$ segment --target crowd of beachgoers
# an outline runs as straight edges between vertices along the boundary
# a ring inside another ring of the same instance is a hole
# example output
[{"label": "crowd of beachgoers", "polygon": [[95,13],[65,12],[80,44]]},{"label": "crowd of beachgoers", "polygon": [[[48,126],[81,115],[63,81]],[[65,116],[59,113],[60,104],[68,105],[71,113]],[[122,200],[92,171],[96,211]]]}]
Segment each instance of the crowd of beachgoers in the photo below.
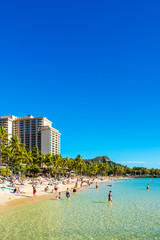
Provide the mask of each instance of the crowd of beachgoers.
[{"label": "crowd of beachgoers", "polygon": [[34,179],[36,178],[19,178],[18,176],[15,176],[11,177],[0,177],[0,205],[16,199],[28,197],[32,198],[36,198],[39,196],[45,195],[47,193],[53,194],[56,200],[61,198],[61,193],[64,192],[66,193],[66,197],[69,198],[71,192],[75,192],[80,189],[81,189],[86,186],[90,186],[92,184],[96,183],[96,187],[99,182],[108,181],[108,178],[100,177],[101,178],[78,177],[68,178],[62,177],[58,179],[41,177]]}]

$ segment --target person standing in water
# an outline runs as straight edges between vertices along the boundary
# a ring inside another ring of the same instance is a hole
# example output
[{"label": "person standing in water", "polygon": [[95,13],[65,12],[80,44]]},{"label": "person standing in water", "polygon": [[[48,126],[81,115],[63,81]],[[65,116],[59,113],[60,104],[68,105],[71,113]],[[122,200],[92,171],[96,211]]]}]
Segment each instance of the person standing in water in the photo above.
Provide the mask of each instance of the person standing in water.
[{"label": "person standing in water", "polygon": [[147,186],[147,190],[149,190],[149,183]]},{"label": "person standing in water", "polygon": [[112,197],[112,191],[109,191],[108,198],[108,202],[113,202]]},{"label": "person standing in water", "polygon": [[76,187],[73,188],[73,193],[76,193],[77,189],[76,191]]},{"label": "person standing in water", "polygon": [[96,181],[96,189],[98,189],[98,183]]},{"label": "person standing in water", "polygon": [[60,200],[61,198],[61,192],[59,192],[58,197]]},{"label": "person standing in water", "polygon": [[68,187],[66,193],[67,201],[70,197],[70,194],[69,189]]}]

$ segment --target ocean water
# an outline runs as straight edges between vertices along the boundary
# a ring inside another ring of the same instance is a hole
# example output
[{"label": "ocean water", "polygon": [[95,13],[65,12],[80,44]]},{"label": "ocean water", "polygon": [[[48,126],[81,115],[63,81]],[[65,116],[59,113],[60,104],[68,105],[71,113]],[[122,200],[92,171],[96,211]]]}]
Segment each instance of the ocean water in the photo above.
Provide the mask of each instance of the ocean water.
[{"label": "ocean water", "polygon": [[[150,240],[155,239],[160,239],[160,179],[154,179],[154,184],[148,179],[134,179],[131,181],[124,181],[120,180],[116,182],[112,182],[112,187],[107,187],[108,182],[99,184],[98,190],[95,189],[95,185],[91,185],[90,187],[76,193],[75,195],[71,194],[71,199],[67,201],[64,195],[61,200],[56,200],[53,198],[41,201],[33,201],[33,203],[26,204],[5,212],[0,215],[0,239],[3,240],[29,240],[40,239],[47,240],[82,240],[104,240],[139,239],[141,240],[146,239]],[[112,190],[113,203],[107,203],[109,190]],[[146,187],[149,182],[150,186],[150,190],[146,190]]]}]

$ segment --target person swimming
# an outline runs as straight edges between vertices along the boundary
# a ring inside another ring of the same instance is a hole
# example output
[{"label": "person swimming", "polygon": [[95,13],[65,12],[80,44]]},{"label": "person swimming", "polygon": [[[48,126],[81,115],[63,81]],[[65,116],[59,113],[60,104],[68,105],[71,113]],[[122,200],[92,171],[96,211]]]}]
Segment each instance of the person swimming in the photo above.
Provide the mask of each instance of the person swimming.
[{"label": "person swimming", "polygon": [[112,191],[109,191],[108,198],[108,202],[113,202],[112,197]]}]

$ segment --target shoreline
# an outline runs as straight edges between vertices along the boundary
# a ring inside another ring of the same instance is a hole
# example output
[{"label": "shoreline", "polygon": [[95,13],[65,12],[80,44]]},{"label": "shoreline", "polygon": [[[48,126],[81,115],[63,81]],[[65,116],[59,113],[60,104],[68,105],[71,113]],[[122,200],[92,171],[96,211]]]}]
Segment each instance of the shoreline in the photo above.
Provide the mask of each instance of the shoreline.
[{"label": "shoreline", "polygon": [[[9,192],[5,192],[3,195],[2,193],[4,192],[1,192],[0,197],[0,212],[2,212],[7,209],[11,209],[13,207],[17,207],[20,205],[24,205],[28,203],[32,203],[38,201],[44,200],[47,199],[52,198],[52,197],[56,199],[56,194],[57,196],[60,191],[63,195],[66,191],[68,187],[70,191],[72,194],[73,187],[74,187],[77,180],[76,178],[75,181],[71,183],[65,185],[61,184],[58,185],[58,191],[53,193],[52,194],[52,189],[54,189],[54,186],[49,186],[49,191],[47,192],[44,191],[44,188],[49,185],[47,184],[40,186],[39,184],[37,187],[37,196],[33,198],[32,184],[25,184],[24,187],[23,187],[26,192],[25,194],[16,194]],[[117,180],[118,179],[122,179],[124,178],[115,177],[113,178],[103,178],[103,180],[99,180],[102,178],[97,178],[92,181],[93,180],[89,180],[95,184],[96,182],[100,183]],[[80,187],[80,183],[78,184],[77,189],[78,192],[82,190],[88,186],[86,181],[88,181],[88,179],[85,179],[85,182],[84,182],[82,187]],[[3,186],[6,185],[8,184],[3,184]]]},{"label": "shoreline", "polygon": [[[71,194],[77,180],[75,177],[74,182],[64,185],[62,183],[58,185],[58,191],[53,193],[52,194],[52,189],[54,189],[54,186],[49,186],[49,189],[51,189],[47,192],[44,191],[44,188],[49,185],[47,184],[37,186],[37,195],[34,199],[33,196],[32,186],[30,183],[26,185],[24,185],[24,189],[26,186],[26,193],[24,194],[19,194],[9,193],[3,194],[5,195],[0,194],[0,212],[2,212],[8,209],[12,209],[13,207],[17,207],[21,205],[30,204],[31,204],[34,202],[35,202],[52,198],[52,197],[56,199],[56,197],[60,191],[63,195],[66,191],[68,187]],[[80,187],[80,183],[78,184],[77,189],[78,192],[81,191],[88,186],[87,181],[89,180],[93,183],[90,185],[97,183],[111,182],[117,180],[130,179],[127,177],[122,177],[116,176],[118,177],[102,177],[96,178],[93,180],[89,178],[86,178],[84,183],[82,187]]]}]

